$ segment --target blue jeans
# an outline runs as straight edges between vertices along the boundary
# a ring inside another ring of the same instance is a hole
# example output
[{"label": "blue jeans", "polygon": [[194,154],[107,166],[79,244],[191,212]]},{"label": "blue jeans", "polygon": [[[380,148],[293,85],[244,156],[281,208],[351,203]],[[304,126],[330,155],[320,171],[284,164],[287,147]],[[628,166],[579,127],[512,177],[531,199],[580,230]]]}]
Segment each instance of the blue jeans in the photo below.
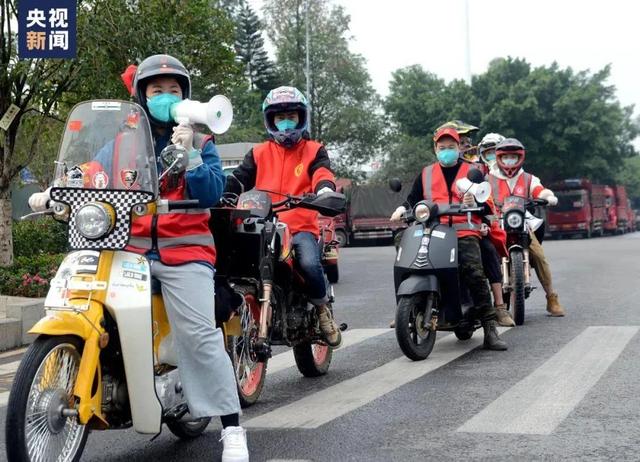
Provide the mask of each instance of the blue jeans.
[{"label": "blue jeans", "polygon": [[296,260],[298,263],[306,282],[307,286],[308,295],[312,304],[318,306],[328,302],[325,279],[320,257],[321,248],[320,250],[316,237],[312,233],[306,232],[299,232],[293,236],[292,242]]}]

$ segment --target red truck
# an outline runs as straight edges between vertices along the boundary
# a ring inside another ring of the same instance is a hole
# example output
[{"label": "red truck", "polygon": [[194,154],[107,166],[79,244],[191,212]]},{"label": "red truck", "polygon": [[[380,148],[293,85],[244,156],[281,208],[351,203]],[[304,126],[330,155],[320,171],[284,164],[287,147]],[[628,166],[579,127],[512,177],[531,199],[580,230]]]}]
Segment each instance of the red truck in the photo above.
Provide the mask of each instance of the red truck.
[{"label": "red truck", "polygon": [[617,221],[617,233],[624,233],[635,231],[635,214],[631,206],[630,200],[628,199],[626,190],[624,186],[617,186],[613,188],[615,194]]},{"label": "red truck", "polygon": [[397,230],[407,227],[403,222],[394,223],[388,219],[393,212],[404,200],[406,194],[391,192],[388,187],[381,185],[354,185],[350,180],[338,179],[336,184],[338,192],[342,192],[347,196],[348,204],[346,213],[332,218],[336,239],[342,247],[359,240],[374,239],[391,239]]},{"label": "red truck", "polygon": [[605,203],[607,186],[592,184],[588,179],[567,179],[550,186],[558,198],[558,206],[548,208],[547,218],[550,232],[553,237],[578,234],[588,238],[595,234],[600,235],[604,234],[604,227],[608,219]]}]

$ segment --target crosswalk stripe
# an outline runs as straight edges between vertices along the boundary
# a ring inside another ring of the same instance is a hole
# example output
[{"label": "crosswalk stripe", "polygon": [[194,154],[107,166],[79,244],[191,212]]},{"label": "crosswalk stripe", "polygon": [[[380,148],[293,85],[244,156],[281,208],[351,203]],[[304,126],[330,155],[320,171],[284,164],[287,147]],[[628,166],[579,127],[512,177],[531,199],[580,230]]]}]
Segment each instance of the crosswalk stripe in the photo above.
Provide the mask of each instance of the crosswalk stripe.
[{"label": "crosswalk stripe", "polygon": [[640,328],[636,326],[593,326],[587,328],[531,374],[519,382],[459,428],[459,432],[527,434],[550,435],[580,402],[622,352],[628,343]]},{"label": "crosswalk stripe", "polygon": [[16,372],[20,363],[20,361],[14,361],[4,364],[0,364],[0,375],[10,374]]},{"label": "crosswalk stripe", "polygon": [[313,429],[356,409],[418,378],[443,366],[482,344],[482,335],[476,335],[470,340],[460,343],[453,334],[437,340],[433,351],[426,361],[413,362],[403,356],[362,374],[312,394],[292,403],[261,415],[244,422],[242,426],[258,428],[300,428]]},{"label": "crosswalk stripe", "polygon": [[[343,342],[341,348],[335,351],[334,354],[339,352],[348,347],[362,342],[382,334],[393,332],[393,330],[386,328],[388,329],[358,329],[348,330],[343,333]],[[269,359],[267,367],[267,373],[272,374],[286,369],[295,365],[295,361],[292,350],[287,350],[286,352],[278,354]]]}]

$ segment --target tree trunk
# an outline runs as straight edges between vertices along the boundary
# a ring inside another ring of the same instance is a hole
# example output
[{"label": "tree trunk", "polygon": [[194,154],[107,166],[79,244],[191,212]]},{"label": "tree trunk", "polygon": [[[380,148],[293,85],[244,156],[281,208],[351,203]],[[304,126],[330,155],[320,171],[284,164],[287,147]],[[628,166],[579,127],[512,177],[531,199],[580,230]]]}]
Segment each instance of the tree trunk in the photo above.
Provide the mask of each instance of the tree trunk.
[{"label": "tree trunk", "polygon": [[10,266],[13,262],[12,220],[12,208],[9,190],[6,191],[0,191],[0,267]]}]

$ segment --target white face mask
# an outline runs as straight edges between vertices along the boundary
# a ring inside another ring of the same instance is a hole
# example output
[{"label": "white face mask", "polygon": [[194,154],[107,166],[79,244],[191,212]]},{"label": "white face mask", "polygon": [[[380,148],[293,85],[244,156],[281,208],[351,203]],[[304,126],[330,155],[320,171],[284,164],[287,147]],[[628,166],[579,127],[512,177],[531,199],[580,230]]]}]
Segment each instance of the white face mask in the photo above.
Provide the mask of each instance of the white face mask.
[{"label": "white face mask", "polygon": [[519,156],[514,156],[508,155],[510,156],[503,156],[501,157],[501,161],[504,165],[509,167],[517,164],[519,160]]}]

